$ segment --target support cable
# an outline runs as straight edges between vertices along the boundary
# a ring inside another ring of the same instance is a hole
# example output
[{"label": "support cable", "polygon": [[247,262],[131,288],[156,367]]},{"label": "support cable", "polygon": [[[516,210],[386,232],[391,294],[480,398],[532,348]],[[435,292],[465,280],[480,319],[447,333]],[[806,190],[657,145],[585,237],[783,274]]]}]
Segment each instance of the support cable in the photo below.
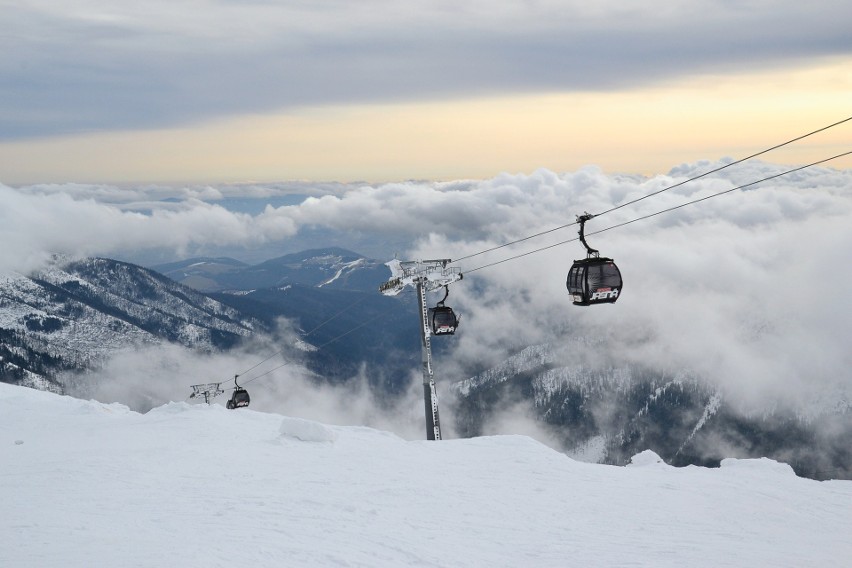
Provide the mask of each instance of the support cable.
[{"label": "support cable", "polygon": [[[219,385],[230,382],[234,382],[235,386],[223,389],[222,392],[236,390],[236,379],[252,371],[277,356],[283,353],[284,348],[270,355],[251,367],[229,379],[215,384]],[[344,313],[369,298],[365,293],[361,298],[339,311],[316,326],[301,337],[307,337]],[[244,385],[270,373],[275,370],[292,363],[288,361],[283,364],[270,370],[256,377],[244,381]],[[355,330],[353,329],[335,338],[319,347],[318,349],[327,345],[345,335]],[[364,322],[355,329],[363,327]],[[214,396],[218,396],[221,392]]]},{"label": "support cable", "polygon": [[[587,235],[594,235],[640,221],[690,205],[697,203],[742,189],[817,165],[846,156],[852,155],[852,151],[848,151],[834,156],[792,169],[752,182],[719,192],[653,213],[643,216],[596,231],[587,233]],[[471,269],[465,271],[467,274],[517,259],[572,242],[579,240],[579,237],[570,239],[546,246],[481,266]]]},{"label": "support cable", "polygon": [[[633,200],[618,205],[590,217],[598,217],[691,182],[804,139],[852,120],[852,116],[844,119],[729,163]],[[845,156],[852,155],[851,151],[843,153],[749,183],[694,200],[602,229],[588,234],[594,235],[630,224],[741,189],[748,187]],[[578,224],[578,221],[569,223],[502,244],[456,259],[456,262],[465,260],[538,237]],[[465,271],[470,273],[524,257],[572,242],[577,241],[579,237],[570,239],[536,249]],[[366,295],[319,324],[302,337],[307,337],[348,310],[367,299]],[[348,331],[334,338],[316,349],[321,349],[384,315],[384,311]],[[235,385],[237,378],[252,371],[273,358],[283,353],[283,349],[274,353],[226,382],[234,381]],[[287,362],[244,382],[248,383],[267,375],[276,370],[291,363]]]},{"label": "support cable", "polygon": [[[716,173],[734,165],[739,164],[751,159],[788,145],[852,120],[852,116],[847,118],[784,142],[776,145],[764,150],[750,155],[683,181],[671,186],[666,187],[636,199],[624,203],[597,214],[596,216],[600,216],[638,202],[661,193],[681,186],[711,174]],[[816,162],[814,165],[822,162]]]},{"label": "support cable", "polygon": [[[340,334],[324,343],[316,348],[318,351],[361,328],[371,323],[377,319],[385,315],[389,310],[389,308],[385,308],[374,316],[364,321],[355,327],[345,332]],[[268,375],[275,371],[288,365],[295,361],[289,360],[259,375],[244,381],[245,384],[249,383]]]},{"label": "support cable", "polygon": [[[852,120],[852,116],[781,143],[711,170],[627,202],[618,205],[595,215],[600,216],[633,204],[664,192],[684,185],[712,174],[783,147],[794,143]],[[458,262],[538,237],[578,224],[575,221],[496,246],[455,259],[453,261]]]},{"label": "support cable", "polygon": [[[852,155],[852,151],[848,151],[843,153],[798,167],[751,182],[696,199],[659,211],[627,221],[602,229],[588,233],[588,235],[594,235],[618,228],[665,213],[669,212],[739,190],[747,188],[768,181],[779,178],[792,173],[846,156]],[[579,240],[579,236],[573,238],[539,248],[465,271],[468,274],[487,268],[514,260]],[[349,334],[367,325],[385,314],[387,310],[384,310],[375,316],[363,322],[357,326],[333,338],[316,349],[321,349]],[[280,365],[244,382],[246,384],[263,377],[279,369],[292,363],[292,361],[288,361]],[[363,300],[362,299],[339,312],[315,328],[310,332],[306,336],[315,331],[345,311]],[[282,352],[278,352],[245,372],[248,372]],[[618,208],[617,207],[594,216],[599,216]],[[514,243],[508,243],[495,248],[500,248]],[[554,231],[558,229],[553,229],[540,234]],[[477,255],[471,255],[463,258],[470,258]],[[716,171],[723,168],[718,168]],[[674,186],[665,189],[670,189]]]},{"label": "support cable", "polygon": [[[345,312],[366,300],[369,297],[365,294],[364,296],[324,321],[305,334],[303,337],[307,337],[309,336]],[[247,374],[269,360],[283,353],[283,349],[274,353],[248,369],[238,374],[237,377]]]}]

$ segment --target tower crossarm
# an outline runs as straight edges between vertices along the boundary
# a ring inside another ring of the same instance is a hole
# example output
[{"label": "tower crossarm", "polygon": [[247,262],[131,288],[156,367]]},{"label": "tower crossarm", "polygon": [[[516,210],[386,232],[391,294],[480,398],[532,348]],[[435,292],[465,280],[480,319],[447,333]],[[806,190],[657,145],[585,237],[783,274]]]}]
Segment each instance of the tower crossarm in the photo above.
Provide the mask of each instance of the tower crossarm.
[{"label": "tower crossarm", "polygon": [[379,291],[384,295],[393,296],[397,295],[407,286],[413,286],[420,282],[429,291],[437,290],[461,279],[463,276],[459,267],[449,266],[450,259],[403,261],[395,259],[386,263],[391,271],[391,278],[379,287]]}]

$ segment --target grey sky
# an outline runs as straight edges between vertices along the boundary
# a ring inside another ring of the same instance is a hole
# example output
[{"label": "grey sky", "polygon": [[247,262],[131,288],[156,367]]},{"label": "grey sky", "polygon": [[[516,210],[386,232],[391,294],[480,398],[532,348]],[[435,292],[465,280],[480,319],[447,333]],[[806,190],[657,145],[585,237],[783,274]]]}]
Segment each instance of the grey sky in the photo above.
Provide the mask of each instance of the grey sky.
[{"label": "grey sky", "polygon": [[695,74],[769,69],[824,56],[852,53],[851,3],[831,0],[814,2],[596,2],[592,7],[580,2],[303,2],[153,1],[142,3],[40,0],[1,2],[0,9],[0,140],[104,130],[165,127],[244,113],[261,113],[306,105],[464,98],[483,95],[581,90],[614,90]]}]

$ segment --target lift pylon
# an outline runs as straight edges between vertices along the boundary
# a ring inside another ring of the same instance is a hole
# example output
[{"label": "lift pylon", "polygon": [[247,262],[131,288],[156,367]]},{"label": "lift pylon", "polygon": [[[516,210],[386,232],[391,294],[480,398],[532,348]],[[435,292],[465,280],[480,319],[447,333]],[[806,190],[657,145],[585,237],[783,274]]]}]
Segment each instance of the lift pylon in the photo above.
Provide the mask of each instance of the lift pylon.
[{"label": "lift pylon", "polygon": [[394,296],[400,293],[408,286],[415,287],[418,297],[421,340],[422,366],[427,440],[441,440],[441,435],[437,396],[432,365],[431,340],[432,331],[427,318],[428,308],[426,302],[426,293],[446,286],[461,279],[462,274],[459,268],[448,266],[451,259],[408,261],[400,261],[396,259],[386,263],[392,275],[388,281],[380,286],[380,292],[385,295]]},{"label": "lift pylon", "polygon": [[193,390],[189,398],[194,398],[198,396],[204,396],[205,403],[209,404],[210,400],[225,392],[220,387],[221,383],[209,383],[207,384],[190,385]]}]

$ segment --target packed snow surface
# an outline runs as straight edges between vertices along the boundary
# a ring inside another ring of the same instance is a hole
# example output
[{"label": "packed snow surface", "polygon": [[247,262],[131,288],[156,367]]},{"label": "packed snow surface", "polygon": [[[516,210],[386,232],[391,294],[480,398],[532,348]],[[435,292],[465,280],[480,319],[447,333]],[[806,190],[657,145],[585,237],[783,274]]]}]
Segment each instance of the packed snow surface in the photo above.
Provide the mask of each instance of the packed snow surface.
[{"label": "packed snow surface", "polygon": [[637,455],[627,468],[577,462],[524,436],[500,436],[435,442],[407,441],[388,433],[362,427],[339,427],[245,409],[230,411],[218,405],[171,403],[140,415],[119,404],[102,404],[0,383],[0,567],[180,567],[469,566],[634,566],[665,567],[848,566],[852,551],[852,481],[819,482],[796,477],[789,466],[770,460],[725,460],[719,469],[669,467],[650,451]]}]

